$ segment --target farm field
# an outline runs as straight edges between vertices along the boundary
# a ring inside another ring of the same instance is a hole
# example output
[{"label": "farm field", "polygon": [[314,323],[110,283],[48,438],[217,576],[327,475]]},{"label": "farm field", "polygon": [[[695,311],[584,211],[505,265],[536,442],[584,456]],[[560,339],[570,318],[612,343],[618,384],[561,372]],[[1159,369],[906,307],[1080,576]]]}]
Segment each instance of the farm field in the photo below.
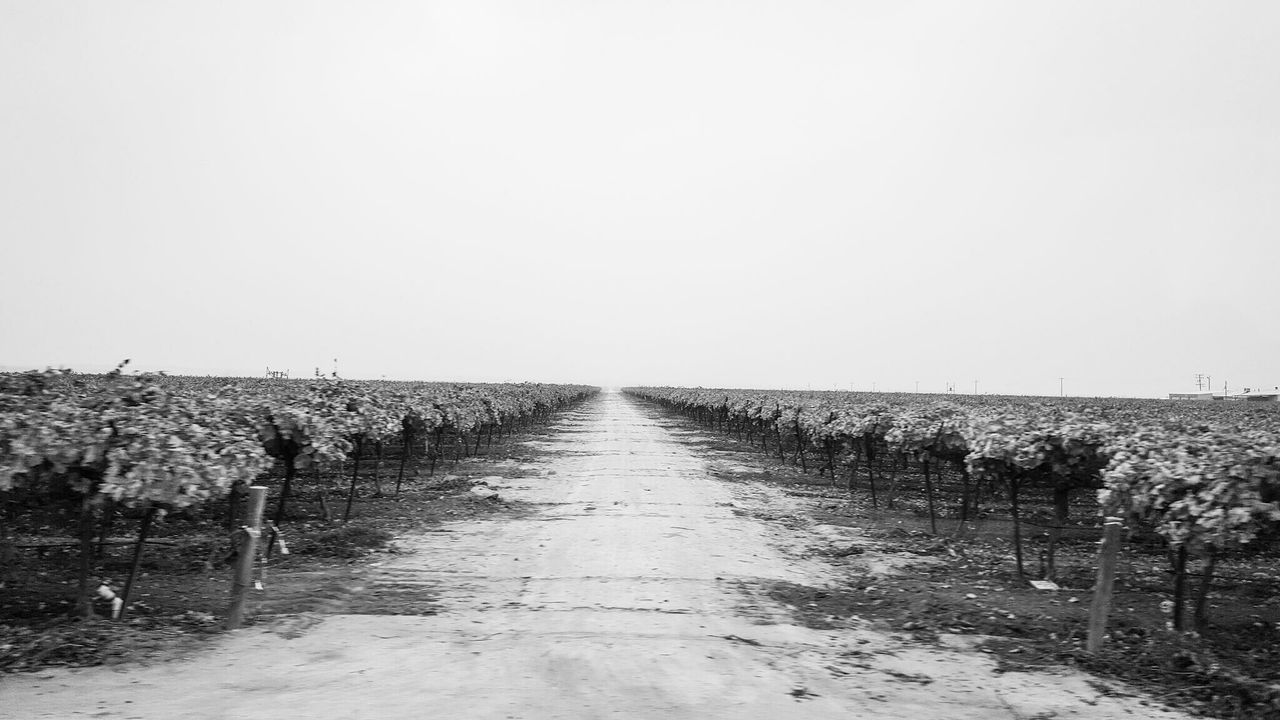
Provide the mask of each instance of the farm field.
[{"label": "farm field", "polygon": [[0,720],[470,719],[841,720],[1280,719],[1280,335],[1276,331],[1280,166],[1280,3],[983,2],[197,2],[11,2],[0,5],[0,205],[0,329]]},{"label": "farm field", "polygon": [[[546,435],[525,440],[526,457],[490,461],[486,484],[521,512],[453,521],[396,537],[398,552],[366,564],[359,577],[371,588],[387,577],[431,600],[411,615],[344,613],[342,599],[304,613],[262,617],[255,626],[211,640],[200,653],[151,666],[49,670],[5,678],[7,704],[30,717],[195,717],[199,718],[410,717],[425,712],[455,717],[841,717],[860,710],[881,717],[1176,717],[1120,683],[1098,680],[1073,670],[1003,672],[1000,659],[960,632],[930,643],[876,622],[837,612],[818,617],[795,593],[837,587],[849,577],[892,577],[918,561],[875,549],[861,528],[812,521],[822,504],[770,484],[722,477],[752,459],[744,450],[721,446],[712,438],[635,400],[610,392],[562,415]],[[867,543],[860,567],[838,563],[814,548],[839,548]]]},{"label": "farm field", "polygon": [[[825,503],[824,521],[857,527],[903,551],[945,559],[945,564],[890,581],[860,579],[836,592],[818,591],[816,607],[886,616],[894,626],[923,635],[956,630],[1014,638],[1012,661],[1080,663],[1106,673],[1165,686],[1164,695],[1205,713],[1231,717],[1270,717],[1280,710],[1276,642],[1280,629],[1280,578],[1276,538],[1280,515],[1280,417],[1272,403],[1188,403],[1111,399],[982,397],[634,387],[627,392],[775,458],[783,469],[793,469],[794,491]],[[1112,561],[1120,564],[1105,643],[1095,652],[1081,652],[1098,565],[1103,515],[1113,516],[1119,532]],[[1049,594],[1028,589],[1037,580],[1057,581],[1059,589]],[[833,551],[839,558],[860,554],[865,546]],[[894,591],[922,599],[911,603],[894,602]]]},{"label": "farm field", "polygon": [[[493,504],[449,473],[458,466],[495,453],[542,427],[555,413],[596,392],[585,386],[356,382],[325,378],[302,381],[111,374],[89,375],[45,371],[0,376],[0,499],[4,500],[0,547],[5,594],[0,603],[0,669],[19,670],[47,664],[95,664],[128,655],[129,645],[163,643],[166,637],[204,636],[224,625],[231,564],[247,570],[244,584],[264,581],[267,567],[304,559],[355,557],[387,542],[387,528],[411,527],[440,518],[490,512]],[[271,494],[258,547],[246,553],[249,484],[261,485]],[[118,623],[67,623],[68,616],[92,619],[117,616]]]},{"label": "farm field", "polygon": [[[232,380],[32,373],[6,377],[6,598],[0,606],[3,648],[6,683],[37,716],[169,717],[193,695],[207,717],[308,717],[337,706],[351,717],[402,717],[429,706],[475,717],[824,717],[873,707],[877,717],[1165,717],[1171,708],[1218,717],[1271,717],[1278,706],[1275,648],[1280,617],[1275,545],[1275,412],[1266,407],[1011,398],[959,398],[636,387],[602,394],[585,387]],[[247,483],[267,485],[270,529],[256,552],[244,631],[221,631]],[[1085,648],[1103,511],[1127,522],[1106,639],[1096,652]],[[99,583],[123,596],[124,618],[112,621],[108,596],[86,597]],[[1031,580],[1052,580],[1057,589],[1033,589]]]}]

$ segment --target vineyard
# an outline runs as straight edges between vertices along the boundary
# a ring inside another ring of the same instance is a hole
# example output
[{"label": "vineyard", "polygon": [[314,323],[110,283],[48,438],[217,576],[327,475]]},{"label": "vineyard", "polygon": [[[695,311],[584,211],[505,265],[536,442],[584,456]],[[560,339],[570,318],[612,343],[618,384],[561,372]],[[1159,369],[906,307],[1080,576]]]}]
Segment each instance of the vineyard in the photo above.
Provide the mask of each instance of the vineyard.
[{"label": "vineyard", "polygon": [[[623,391],[770,456],[783,468],[795,468],[795,494],[820,502],[822,522],[854,525],[905,553],[945,560],[899,579],[853,579],[846,589],[831,591],[778,586],[778,599],[812,610],[818,619],[843,614],[879,617],[895,628],[932,638],[931,632],[974,632],[1017,639],[1011,652],[1035,654],[1045,662],[1075,662],[1104,674],[1158,686],[1207,713],[1228,717],[1271,717],[1280,710],[1280,675],[1276,674],[1280,626],[1280,415],[1272,405],[1151,401],[637,387]],[[1105,653],[1082,652],[1086,616],[1031,588],[1029,581],[1047,580],[1090,593],[1099,567],[1098,545],[1107,516],[1123,521],[1123,557],[1117,590],[1126,608],[1111,620],[1110,645]],[[1003,598],[993,611],[958,588],[996,590]],[[1030,655],[1007,655],[1018,668]],[[895,591],[920,601],[893,600]],[[836,549],[837,556],[862,549]]]},{"label": "vineyard", "polygon": [[[431,616],[469,628],[488,612],[527,613],[527,631],[544,626],[546,612],[659,613],[709,623],[726,597],[722,582],[788,609],[799,624],[822,631],[878,623],[904,642],[938,645],[943,635],[1010,640],[993,646],[1003,668],[1038,669],[1069,664],[1148,687],[1222,717],[1264,717],[1280,708],[1280,460],[1280,412],[1260,404],[636,387],[602,395],[590,386],[186,377],[126,374],[122,368],[103,376],[50,371],[0,375],[0,582],[0,670],[101,663],[104,655],[87,647],[133,629],[196,623],[216,635],[239,551],[256,563],[258,610],[275,619],[313,612],[309,595],[341,594],[331,613]],[[1099,543],[1107,517],[1123,522],[1123,549],[1106,649],[1086,648],[1087,600],[1100,564]],[[383,547],[395,533],[419,545],[366,592],[368,569],[348,569],[372,547]],[[842,573],[837,581],[795,582],[780,568],[817,557]],[[254,501],[265,507],[260,546],[239,544],[251,529]],[[763,621],[743,616],[743,626],[715,637],[759,649],[741,634]],[[184,610],[182,584],[200,585],[203,611]],[[740,557],[724,556],[729,537],[744,542]],[[697,540],[720,547],[715,554],[690,553]],[[287,546],[317,562],[290,565]],[[764,538],[792,549],[770,557]],[[486,478],[513,495],[500,503]],[[605,619],[604,648],[617,641]],[[841,672],[865,669],[862,658]]]},{"label": "vineyard", "polygon": [[[518,431],[539,424],[556,412],[597,392],[594,387],[558,385],[356,381],[319,377],[310,380],[178,377],[126,374],[122,367],[104,376],[52,371],[0,375],[0,500],[3,504],[0,552],[7,587],[32,587],[40,582],[64,584],[70,591],[61,602],[83,618],[112,610],[101,601],[117,593],[115,613],[128,612],[144,550],[157,527],[221,526],[222,540],[211,544],[203,564],[210,567],[232,547],[231,539],[244,522],[246,487],[267,486],[270,492],[268,555],[275,550],[277,538],[303,502],[309,515],[336,525],[359,517],[359,500],[399,495],[403,488]],[[1,622],[35,622],[66,609],[55,602],[26,607],[10,593]],[[101,568],[105,547],[132,545],[124,581],[106,588]],[[73,578],[60,576],[68,566],[56,560],[76,555]]]},{"label": "vineyard", "polygon": [[[865,494],[873,508],[916,507],[935,535],[946,521],[958,528],[991,512],[1007,512],[1017,573],[1053,580],[1056,573],[1056,550],[1066,536],[1095,538],[1104,515],[1127,520],[1131,540],[1156,540],[1169,551],[1174,596],[1171,623],[1182,630],[1189,561],[1200,561],[1200,586],[1193,615],[1197,630],[1208,625],[1207,593],[1219,559],[1243,557],[1273,549],[1280,527],[1280,412],[1251,404],[1170,404],[1158,401],[956,397],[922,399],[916,395],[655,388],[629,388],[629,394],[669,407],[778,455],[848,491]],[[1036,573],[1029,573],[1026,552],[1028,524],[1044,543]]]}]

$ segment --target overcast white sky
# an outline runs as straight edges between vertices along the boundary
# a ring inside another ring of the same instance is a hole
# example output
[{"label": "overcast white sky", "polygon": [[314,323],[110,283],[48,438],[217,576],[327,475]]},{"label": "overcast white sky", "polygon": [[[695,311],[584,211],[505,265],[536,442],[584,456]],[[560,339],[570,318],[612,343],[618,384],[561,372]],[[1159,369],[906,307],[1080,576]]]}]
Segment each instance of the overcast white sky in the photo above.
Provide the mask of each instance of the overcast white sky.
[{"label": "overcast white sky", "polygon": [[973,392],[1057,394],[1061,376],[1068,394],[1157,395],[1194,386],[1194,373],[1212,374],[1215,387],[1280,383],[1280,2],[690,2],[489,2],[77,2],[0,0],[0,365],[104,369],[129,356],[141,369],[260,375],[267,366],[306,376],[317,366],[353,377],[904,390]]}]

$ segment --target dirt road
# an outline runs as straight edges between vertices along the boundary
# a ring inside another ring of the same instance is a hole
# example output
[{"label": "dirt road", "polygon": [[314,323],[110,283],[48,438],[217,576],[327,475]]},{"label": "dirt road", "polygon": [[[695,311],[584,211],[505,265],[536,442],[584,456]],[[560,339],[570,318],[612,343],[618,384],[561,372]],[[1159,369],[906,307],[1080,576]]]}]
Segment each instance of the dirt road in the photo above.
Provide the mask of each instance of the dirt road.
[{"label": "dirt road", "polygon": [[789,528],[757,518],[761,511],[786,512],[797,502],[768,487],[715,480],[708,472],[709,453],[698,449],[693,435],[613,392],[564,417],[551,437],[530,446],[531,463],[512,464],[504,479],[491,481],[503,497],[535,504],[525,517],[462,521],[399,542],[413,551],[378,566],[372,580],[436,596],[439,614],[422,616],[304,615],[235,632],[193,658],[151,666],[60,671],[0,679],[0,716],[15,718],[385,719],[390,718],[887,718],[1162,718],[1178,716],[1096,687],[1083,674],[994,673],[991,659],[974,650],[923,645],[864,627],[814,630],[793,624],[789,610],[762,595],[758,588],[777,579],[818,587],[834,579],[832,567],[800,557],[799,548],[830,540],[838,528]]}]

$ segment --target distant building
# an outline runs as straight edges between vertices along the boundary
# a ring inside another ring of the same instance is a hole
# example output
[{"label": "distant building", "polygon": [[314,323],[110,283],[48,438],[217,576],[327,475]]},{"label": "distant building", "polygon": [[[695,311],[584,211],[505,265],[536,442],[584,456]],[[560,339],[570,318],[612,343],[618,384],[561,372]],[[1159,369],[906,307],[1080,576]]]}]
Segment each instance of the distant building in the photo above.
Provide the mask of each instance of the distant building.
[{"label": "distant building", "polygon": [[1193,400],[1204,401],[1223,400],[1226,396],[1225,392],[1217,392],[1209,390],[1194,390],[1196,391],[1173,393],[1169,393],[1169,399],[1174,400]]},{"label": "distant building", "polygon": [[1229,399],[1239,401],[1264,402],[1275,402],[1280,401],[1280,387],[1268,390],[1245,388],[1244,392],[1232,395]]}]

